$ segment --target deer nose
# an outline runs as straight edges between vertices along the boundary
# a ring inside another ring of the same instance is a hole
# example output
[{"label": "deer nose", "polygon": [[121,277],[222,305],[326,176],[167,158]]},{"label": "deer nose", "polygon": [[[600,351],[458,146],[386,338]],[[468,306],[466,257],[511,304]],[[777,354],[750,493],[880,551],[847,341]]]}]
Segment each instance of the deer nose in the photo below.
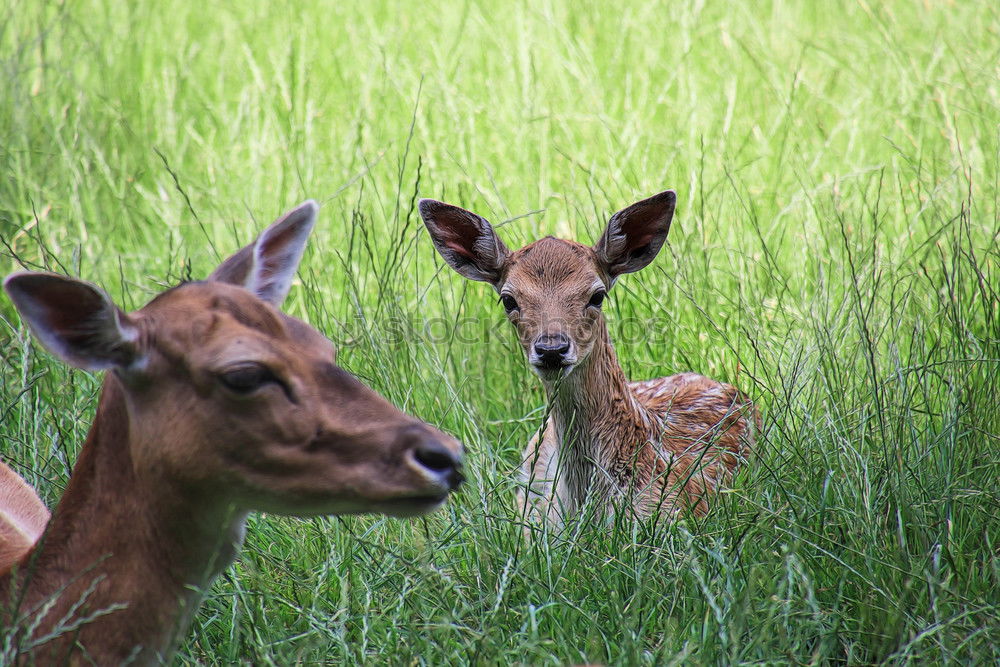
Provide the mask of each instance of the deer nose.
[{"label": "deer nose", "polygon": [[544,334],[535,340],[533,347],[538,361],[537,365],[550,369],[563,367],[566,356],[570,349],[570,341],[568,337],[561,333],[559,334]]},{"label": "deer nose", "polygon": [[422,433],[414,438],[415,443],[410,450],[410,455],[413,463],[425,476],[430,477],[443,484],[450,490],[456,489],[462,482],[464,478],[461,472],[462,461],[459,453],[448,447],[431,433]]}]

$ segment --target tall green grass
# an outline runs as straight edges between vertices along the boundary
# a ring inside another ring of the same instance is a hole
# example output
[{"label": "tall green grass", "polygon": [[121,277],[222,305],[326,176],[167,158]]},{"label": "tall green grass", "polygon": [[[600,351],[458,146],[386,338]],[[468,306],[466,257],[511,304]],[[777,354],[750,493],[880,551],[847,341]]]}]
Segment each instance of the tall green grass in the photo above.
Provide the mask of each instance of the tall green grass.
[{"label": "tall green grass", "polygon": [[[1000,661],[1000,305],[1000,85],[1000,12],[987,2],[570,2],[282,3],[14,2],[0,10],[0,270],[47,267],[99,282],[126,308],[137,308],[164,286],[205,273],[284,209],[309,196],[322,201],[321,221],[286,309],[312,322],[340,345],[340,362],[403,408],[458,435],[469,448],[468,485],[442,512],[413,522],[367,517],[306,521],[255,515],[239,562],[213,587],[180,654],[179,663],[566,664],[989,662]],[[766,425],[755,457],[710,516],[671,524],[576,525],[526,541],[512,498],[520,452],[543,418],[544,397],[488,288],[463,281],[438,261],[414,210],[415,197],[432,196],[470,207],[490,218],[511,247],[549,233],[592,242],[612,211],[671,186],[680,196],[669,244],[651,268],[619,282],[605,308],[625,371],[636,380],[690,369],[739,385],[760,404]],[[59,365],[30,340],[9,303],[0,301],[0,454],[55,505],[92,417],[100,378]]]}]

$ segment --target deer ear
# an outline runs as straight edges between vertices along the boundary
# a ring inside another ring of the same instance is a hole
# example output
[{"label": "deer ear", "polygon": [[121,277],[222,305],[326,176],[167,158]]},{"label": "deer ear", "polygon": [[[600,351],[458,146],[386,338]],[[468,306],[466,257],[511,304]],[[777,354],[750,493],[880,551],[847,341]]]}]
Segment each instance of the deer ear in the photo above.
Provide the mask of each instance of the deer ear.
[{"label": "deer ear", "polygon": [[4,287],[21,316],[44,347],[67,363],[80,368],[93,371],[128,367],[140,359],[139,330],[134,321],[117,307],[101,289],[84,281],[45,272],[23,272],[10,275],[4,282]]},{"label": "deer ear", "polygon": [[431,199],[422,199],[419,203],[420,214],[436,248],[446,262],[457,272],[469,279],[495,284],[501,279],[502,269],[511,252],[496,235],[490,223],[483,218],[467,210]]},{"label": "deer ear", "polygon": [[208,280],[243,286],[263,300],[277,307],[281,305],[290,290],[292,280],[301,260],[307,240],[314,226],[319,206],[314,200],[307,200],[281,217],[264,230],[256,240],[227,259],[209,276]]},{"label": "deer ear", "polygon": [[605,270],[612,280],[621,274],[635,272],[647,266],[659,252],[667,236],[676,205],[676,192],[668,190],[636,203],[614,214],[611,218],[604,233],[593,248]]}]

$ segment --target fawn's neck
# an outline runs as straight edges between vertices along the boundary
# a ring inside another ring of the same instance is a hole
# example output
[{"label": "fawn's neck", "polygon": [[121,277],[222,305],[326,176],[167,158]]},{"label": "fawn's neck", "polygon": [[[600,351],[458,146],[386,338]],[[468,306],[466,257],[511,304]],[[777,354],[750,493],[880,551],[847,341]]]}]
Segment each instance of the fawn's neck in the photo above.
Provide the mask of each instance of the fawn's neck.
[{"label": "fawn's neck", "polygon": [[559,442],[559,474],[567,491],[571,511],[577,511],[590,494],[611,495],[628,485],[630,479],[623,478],[636,473],[636,460],[649,436],[652,417],[637,401],[619,364],[603,318],[599,323],[593,350],[566,378],[558,382],[546,384],[554,424]]},{"label": "fawn's neck", "polygon": [[[136,470],[131,454],[130,430],[124,392],[117,377],[107,374],[97,414],[65,492],[41,541],[19,566],[15,583],[0,581],[0,619],[14,611],[14,623],[26,628],[41,614],[41,622],[29,637],[21,637],[22,647],[51,633],[58,636],[35,648],[31,656],[37,663],[65,662],[76,641],[97,664],[116,663],[131,657],[140,664],[165,660],[196,611],[204,589],[231,562],[242,539],[245,515],[201,495],[170,486],[150,473]],[[56,600],[50,610],[39,611],[50,600]]]}]

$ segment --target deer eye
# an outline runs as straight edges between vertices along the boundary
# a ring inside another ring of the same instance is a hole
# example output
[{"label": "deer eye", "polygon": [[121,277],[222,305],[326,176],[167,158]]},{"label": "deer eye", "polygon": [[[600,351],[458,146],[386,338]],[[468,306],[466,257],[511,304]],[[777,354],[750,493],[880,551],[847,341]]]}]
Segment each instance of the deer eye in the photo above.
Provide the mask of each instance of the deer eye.
[{"label": "deer eye", "polygon": [[249,394],[269,383],[280,383],[271,370],[261,364],[249,363],[227,369],[219,375],[220,382],[227,388],[237,394]]},{"label": "deer eye", "polygon": [[592,295],[588,303],[588,306],[598,308],[600,308],[604,301],[607,295],[606,291],[602,290],[596,290]]},{"label": "deer eye", "polygon": [[511,295],[507,294],[504,294],[499,298],[508,314],[513,311],[518,309],[518,305],[515,299]]}]

